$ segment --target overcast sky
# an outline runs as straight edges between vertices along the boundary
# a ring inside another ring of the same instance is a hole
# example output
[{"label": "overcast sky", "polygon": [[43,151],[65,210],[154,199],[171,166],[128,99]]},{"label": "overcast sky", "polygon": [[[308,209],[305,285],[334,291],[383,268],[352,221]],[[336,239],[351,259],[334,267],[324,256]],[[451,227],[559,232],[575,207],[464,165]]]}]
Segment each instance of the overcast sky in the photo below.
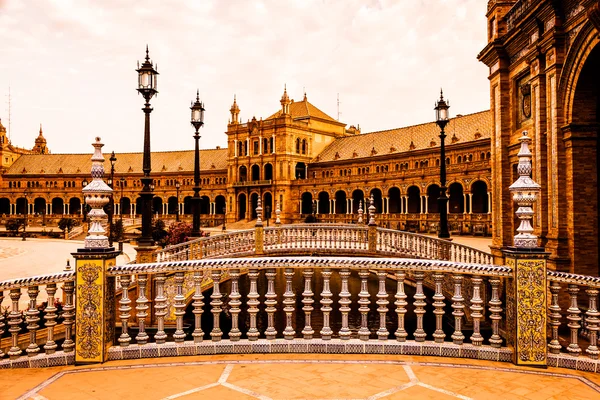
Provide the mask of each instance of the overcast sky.
[{"label": "overcast sky", "polygon": [[0,119],[8,127],[8,91],[11,87],[11,140],[14,145],[32,148],[41,122],[52,153],[91,153],[94,136],[101,136],[105,152],[138,152],[143,148],[143,99],[137,92],[136,60],[143,61],[148,43],[152,60],[159,65],[158,96],[152,99],[151,129],[152,151],[194,148],[189,107],[198,87],[206,108],[205,125],[202,129],[201,149],[225,145],[229,109],[236,93],[242,121],[255,117],[264,119],[281,108],[279,102],[285,83],[291,98],[301,100],[305,89],[310,103],[337,119],[337,95],[340,100],[340,120],[350,125],[360,124],[363,133],[432,121],[433,107],[441,86],[450,102],[452,116],[489,109],[488,70],[475,58],[486,43],[486,0],[201,0],[177,1],[155,0],[135,1],[121,0],[0,0]]}]

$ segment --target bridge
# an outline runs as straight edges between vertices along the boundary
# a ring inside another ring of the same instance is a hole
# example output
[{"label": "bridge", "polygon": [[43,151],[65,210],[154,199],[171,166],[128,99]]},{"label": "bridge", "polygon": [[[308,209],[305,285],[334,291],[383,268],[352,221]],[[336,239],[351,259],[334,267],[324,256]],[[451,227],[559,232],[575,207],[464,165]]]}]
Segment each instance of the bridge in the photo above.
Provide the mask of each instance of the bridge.
[{"label": "bridge", "polygon": [[[0,282],[0,302],[8,296],[12,305],[6,317],[0,313],[0,336],[9,333],[8,345],[0,347],[0,368],[39,367],[114,360],[212,354],[287,353],[380,354],[424,355],[500,361],[532,366],[551,366],[599,372],[597,337],[600,324],[598,305],[600,278],[549,270],[530,225],[522,223],[515,238],[516,247],[507,249],[503,261],[494,260],[487,253],[455,243],[426,236],[379,228],[372,207],[367,225],[337,225],[319,224],[262,226],[260,204],[256,228],[195,240],[155,252],[153,262],[115,265],[112,248],[90,248],[78,254],[77,270]],[[521,222],[531,219],[534,196],[517,196]],[[102,241],[98,215],[87,237]],[[28,295],[28,308],[22,311],[18,308],[24,292]],[[46,306],[39,308],[38,299],[42,288],[47,296]],[[248,280],[248,291],[244,295],[239,287],[243,278]],[[283,293],[276,292],[276,279],[283,279]],[[376,294],[369,293],[368,282],[376,281]],[[369,314],[375,315],[376,328],[369,327]],[[352,310],[358,310],[358,321],[349,321]],[[292,289],[294,281],[301,283],[302,291]],[[185,318],[188,304],[191,308],[192,320]],[[528,175],[527,168],[519,168],[521,176]],[[56,303],[59,288],[64,301]],[[353,276],[359,284],[350,284]]]}]

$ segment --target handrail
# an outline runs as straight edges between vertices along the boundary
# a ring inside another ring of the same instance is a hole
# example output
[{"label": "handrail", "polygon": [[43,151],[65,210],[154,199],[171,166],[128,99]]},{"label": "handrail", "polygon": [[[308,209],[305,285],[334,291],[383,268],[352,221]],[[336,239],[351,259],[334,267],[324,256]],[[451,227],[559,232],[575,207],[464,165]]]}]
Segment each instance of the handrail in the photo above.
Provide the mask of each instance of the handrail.
[{"label": "handrail", "polygon": [[62,272],[54,273],[21,278],[12,279],[10,280],[0,281],[0,290],[5,290],[18,288],[39,285],[44,285],[50,283],[58,283],[75,280],[75,271],[64,271]]}]

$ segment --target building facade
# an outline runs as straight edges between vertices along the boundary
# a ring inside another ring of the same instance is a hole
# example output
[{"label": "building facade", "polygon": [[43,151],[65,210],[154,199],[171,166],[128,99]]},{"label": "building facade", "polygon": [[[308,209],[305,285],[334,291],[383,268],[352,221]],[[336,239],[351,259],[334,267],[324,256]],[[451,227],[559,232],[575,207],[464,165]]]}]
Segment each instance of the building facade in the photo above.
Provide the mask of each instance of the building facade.
[{"label": "building facade", "polygon": [[516,179],[518,139],[525,129],[533,140],[532,150],[534,155],[532,178],[542,186],[541,195],[535,207],[534,227],[543,245],[550,254],[550,268],[590,275],[599,275],[598,158],[598,131],[600,124],[600,80],[597,75],[600,70],[600,6],[598,0],[489,0],[488,5],[488,43],[478,56],[489,68],[492,129],[491,142],[492,160],[493,234],[493,251],[498,257],[502,247],[511,245],[516,223],[513,203],[507,187]]},{"label": "building facade", "polygon": [[[301,101],[293,101],[284,90],[278,111],[264,119],[253,119],[243,123],[239,119],[240,110],[236,98],[230,110],[231,118],[226,129],[227,147],[201,151],[201,225],[218,225],[224,222],[240,227],[256,218],[258,199],[262,201],[263,217],[273,217],[279,205],[282,223],[293,223],[316,219],[321,222],[358,223],[360,205],[366,214],[368,198],[373,197],[380,224],[389,228],[434,233],[438,227],[437,198],[439,194],[439,127],[433,122],[414,126],[362,134],[359,127],[350,126],[333,119],[309,102],[306,93]],[[32,222],[47,222],[67,214],[84,219],[82,188],[88,177],[91,162],[89,154],[49,154],[45,146],[45,154],[21,154],[1,175],[0,212],[5,219],[28,213]],[[491,234],[491,116],[489,111],[454,117],[447,126],[446,160],[448,175],[450,228],[453,233]],[[193,150],[152,153],[152,175],[154,182],[153,210],[157,217],[171,219],[190,219],[193,190]],[[142,170],[142,153],[117,153],[114,177],[115,215],[134,219],[139,213]]]}]

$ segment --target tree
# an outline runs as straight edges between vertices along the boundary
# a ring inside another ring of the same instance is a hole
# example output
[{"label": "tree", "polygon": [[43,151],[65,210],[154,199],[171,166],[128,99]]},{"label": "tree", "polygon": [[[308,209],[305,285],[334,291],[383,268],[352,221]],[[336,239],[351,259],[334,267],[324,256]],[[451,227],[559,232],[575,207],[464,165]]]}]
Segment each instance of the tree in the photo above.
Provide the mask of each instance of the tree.
[{"label": "tree", "polygon": [[188,241],[192,231],[192,224],[184,222],[175,222],[170,225],[168,229],[168,233],[167,242],[169,245],[173,245],[181,243]]},{"label": "tree", "polygon": [[11,232],[15,235],[17,235],[22,226],[24,229],[25,225],[25,221],[24,218],[17,218],[15,219],[10,219],[6,222],[5,226],[6,230]]},{"label": "tree", "polygon": [[155,219],[153,223],[152,230],[152,237],[155,243],[163,247],[168,244],[168,233],[165,227],[166,227],[164,221],[160,219]]},{"label": "tree", "polygon": [[72,218],[64,217],[59,220],[58,225],[59,229],[61,229],[64,233],[65,231],[70,232],[72,228],[78,225],[78,221]]}]

